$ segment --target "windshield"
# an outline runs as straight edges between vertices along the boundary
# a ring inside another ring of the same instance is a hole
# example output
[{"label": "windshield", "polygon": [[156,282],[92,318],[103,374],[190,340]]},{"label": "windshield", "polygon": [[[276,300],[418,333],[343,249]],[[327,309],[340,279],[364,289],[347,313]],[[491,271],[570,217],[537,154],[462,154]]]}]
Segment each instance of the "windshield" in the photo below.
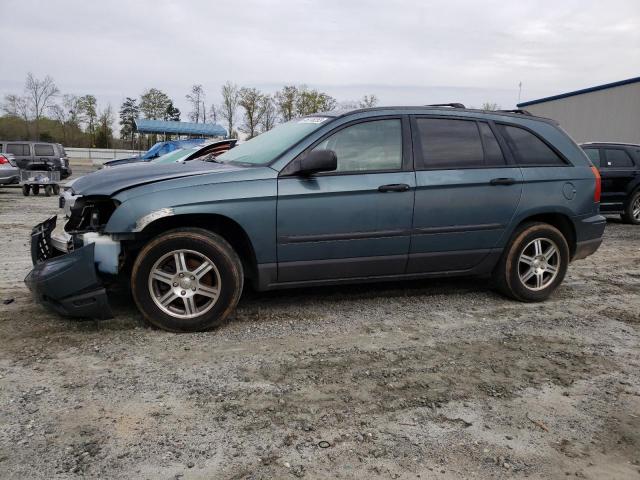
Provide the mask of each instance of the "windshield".
[{"label": "windshield", "polygon": [[156,158],[151,160],[150,163],[157,164],[163,164],[177,162],[181,160],[187,156],[197,151],[203,147],[196,147],[198,148],[179,149]]},{"label": "windshield", "polygon": [[215,159],[225,163],[232,162],[255,165],[261,165],[269,163],[275,159],[305,137],[322,126],[329,117],[307,117],[303,118],[295,119],[280,125],[269,131],[261,134],[248,141],[238,145]]},{"label": "windshield", "polygon": [[155,157],[162,146],[164,142],[159,142],[155,144],[141,157],[144,159],[148,159],[153,158]]}]

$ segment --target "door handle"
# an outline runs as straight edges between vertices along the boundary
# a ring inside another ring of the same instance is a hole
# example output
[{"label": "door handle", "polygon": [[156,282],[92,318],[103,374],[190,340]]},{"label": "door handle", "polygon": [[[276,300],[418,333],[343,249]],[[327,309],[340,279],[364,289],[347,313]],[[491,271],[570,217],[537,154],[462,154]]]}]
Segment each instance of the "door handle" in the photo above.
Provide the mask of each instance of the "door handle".
[{"label": "door handle", "polygon": [[495,178],[489,181],[490,185],[512,185],[516,183],[516,180],[513,178]]},{"label": "door handle", "polygon": [[378,187],[378,191],[383,192],[402,192],[407,191],[410,189],[409,185],[405,184],[386,184],[388,185],[383,185]]}]

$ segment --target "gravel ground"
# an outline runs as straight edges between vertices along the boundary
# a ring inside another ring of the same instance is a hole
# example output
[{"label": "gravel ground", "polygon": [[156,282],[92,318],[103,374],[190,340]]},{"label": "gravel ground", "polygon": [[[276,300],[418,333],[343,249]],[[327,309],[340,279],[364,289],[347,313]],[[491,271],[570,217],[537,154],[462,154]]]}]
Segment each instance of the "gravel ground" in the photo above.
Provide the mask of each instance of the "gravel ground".
[{"label": "gravel ground", "polygon": [[504,299],[489,289],[485,280],[427,281],[258,293],[245,292],[233,322],[215,332],[177,335],[146,328],[126,293],[115,295],[115,320],[71,322],[35,305],[22,281],[29,270],[28,237],[31,226],[56,210],[56,198],[23,197],[18,189],[2,188],[0,192],[1,300],[14,300],[0,309],[0,478],[146,478],[150,479],[385,478],[640,478],[640,228],[609,221],[603,245],[595,255],[572,265],[563,285],[552,299],[542,304],[522,304]]}]

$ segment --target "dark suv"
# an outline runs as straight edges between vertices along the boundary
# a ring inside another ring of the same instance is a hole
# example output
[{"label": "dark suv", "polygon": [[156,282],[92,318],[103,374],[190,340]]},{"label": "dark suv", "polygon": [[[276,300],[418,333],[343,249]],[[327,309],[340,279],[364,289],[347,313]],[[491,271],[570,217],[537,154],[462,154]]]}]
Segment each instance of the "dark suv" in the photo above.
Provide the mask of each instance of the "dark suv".
[{"label": "dark suv", "polygon": [[65,179],[72,174],[68,158],[63,146],[58,143],[54,143],[23,141],[0,141],[0,153],[7,153],[13,155],[17,166],[21,169],[51,169],[61,172],[61,178]]},{"label": "dark suv", "polygon": [[622,219],[628,223],[640,225],[640,145],[606,142],[580,144],[594,165],[598,167],[602,180],[602,193],[601,212],[606,213],[621,214]]},{"label": "dark suv", "polygon": [[570,262],[591,255],[600,245],[606,221],[599,213],[600,178],[581,148],[552,121],[523,114],[439,107],[389,107],[325,113],[294,119],[235,147],[209,162],[199,161],[106,169],[78,178],[64,204],[69,216],[52,217],[34,228],[32,238],[33,269],[26,280],[37,299],[65,315],[106,317],[110,315],[103,279],[130,281],[135,303],[149,322],[170,331],[195,331],[219,326],[234,311],[246,280],[259,290],[319,285],[466,275],[492,276],[500,292],[526,302],[545,300],[561,284]]}]

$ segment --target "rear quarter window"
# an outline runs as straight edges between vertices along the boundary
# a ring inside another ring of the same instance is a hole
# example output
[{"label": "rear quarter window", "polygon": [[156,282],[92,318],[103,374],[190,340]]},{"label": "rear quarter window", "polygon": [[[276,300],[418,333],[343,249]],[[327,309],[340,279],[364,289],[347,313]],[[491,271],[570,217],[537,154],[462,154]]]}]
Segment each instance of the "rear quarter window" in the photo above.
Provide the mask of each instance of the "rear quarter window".
[{"label": "rear quarter window", "polygon": [[40,144],[36,144],[35,146],[34,144],[34,155],[37,156],[54,156],[55,154],[54,150],[53,145]]},{"label": "rear quarter window", "polygon": [[534,134],[525,129],[513,126],[500,124],[498,127],[514,155],[517,163],[523,166],[565,166],[568,164],[542,140]]}]

